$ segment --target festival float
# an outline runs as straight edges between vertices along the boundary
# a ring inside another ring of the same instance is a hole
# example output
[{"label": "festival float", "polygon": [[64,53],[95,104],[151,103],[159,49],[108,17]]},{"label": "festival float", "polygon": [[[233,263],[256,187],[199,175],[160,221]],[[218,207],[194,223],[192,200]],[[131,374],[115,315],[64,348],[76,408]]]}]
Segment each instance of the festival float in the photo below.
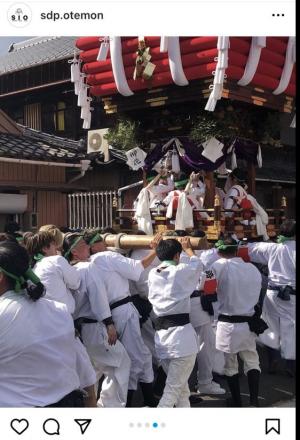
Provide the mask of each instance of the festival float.
[{"label": "festival float", "polygon": [[[76,45],[80,51],[71,64],[71,77],[81,110],[84,129],[91,130],[93,102],[101,102],[106,115],[117,114],[131,107],[137,109],[162,107],[172,103],[184,106],[191,95],[198,95],[204,112],[211,115],[216,112],[220,101],[242,102],[247,113],[258,107],[270,109],[277,113],[294,113],[295,83],[295,37],[289,37],[143,37],[95,37],[78,37]],[[230,133],[230,122],[223,132],[218,131],[217,124],[197,138],[189,137],[187,133],[155,140],[147,151],[138,145],[125,152],[128,164],[132,170],[142,170],[142,179],[117,191],[112,204],[113,227],[119,231],[132,233],[139,228],[135,208],[123,206],[124,193],[135,187],[146,187],[148,178],[163,168],[174,175],[178,181],[183,174],[186,178],[193,172],[201,172],[206,189],[203,207],[193,210],[193,224],[185,230],[198,229],[204,231],[209,240],[216,240],[222,230],[234,233],[240,238],[247,237],[254,238],[258,236],[255,220],[255,214],[252,210],[245,221],[245,209],[236,210],[233,217],[223,208],[214,177],[216,172],[224,176],[228,174],[228,160],[232,171],[242,161],[248,173],[248,192],[255,196],[255,168],[264,166],[260,143],[255,136]],[[282,221],[286,217],[287,202],[283,194],[274,206],[265,209],[268,216],[266,228],[269,237],[275,236]],[[166,209],[160,206],[150,209],[152,231],[174,231],[176,224],[176,208],[171,216],[166,216]],[[202,122],[198,120],[198,129],[205,125],[205,115]],[[291,126],[296,125],[294,116]]]}]

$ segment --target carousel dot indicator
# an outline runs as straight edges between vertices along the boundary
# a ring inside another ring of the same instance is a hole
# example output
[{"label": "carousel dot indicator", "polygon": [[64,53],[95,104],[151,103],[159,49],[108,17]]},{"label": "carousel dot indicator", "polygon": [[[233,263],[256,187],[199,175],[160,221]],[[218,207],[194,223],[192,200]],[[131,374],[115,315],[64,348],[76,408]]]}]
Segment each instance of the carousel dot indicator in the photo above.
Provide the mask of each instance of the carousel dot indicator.
[{"label": "carousel dot indicator", "polygon": [[145,427],[148,428],[150,427],[150,423],[145,423]]},{"label": "carousel dot indicator", "polygon": [[156,422],[155,422],[152,424],[153,428],[157,428],[158,427],[158,423]]}]

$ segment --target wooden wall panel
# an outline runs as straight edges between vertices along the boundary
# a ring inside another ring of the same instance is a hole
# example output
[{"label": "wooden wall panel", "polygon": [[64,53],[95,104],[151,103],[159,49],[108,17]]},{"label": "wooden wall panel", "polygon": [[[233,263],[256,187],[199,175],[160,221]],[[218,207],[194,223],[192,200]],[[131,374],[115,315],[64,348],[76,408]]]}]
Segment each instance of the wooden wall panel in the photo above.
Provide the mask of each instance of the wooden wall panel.
[{"label": "wooden wall panel", "polygon": [[59,227],[67,225],[67,198],[66,194],[64,194],[52,191],[39,191],[37,195],[37,201],[38,223],[39,227],[45,224],[54,224]]},{"label": "wooden wall panel", "polygon": [[36,165],[20,164],[8,163],[0,162],[0,181],[8,181],[10,182],[17,181],[32,183],[52,183],[65,183],[65,168],[61,167],[44,166]]}]

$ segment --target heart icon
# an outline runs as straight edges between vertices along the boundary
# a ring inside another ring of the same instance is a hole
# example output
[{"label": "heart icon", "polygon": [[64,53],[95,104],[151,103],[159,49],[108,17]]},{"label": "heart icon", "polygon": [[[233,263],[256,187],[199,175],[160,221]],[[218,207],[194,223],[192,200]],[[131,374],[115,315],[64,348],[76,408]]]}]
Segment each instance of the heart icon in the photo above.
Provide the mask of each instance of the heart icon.
[{"label": "heart icon", "polygon": [[29,423],[28,420],[24,419],[13,419],[10,424],[11,428],[19,435],[23,434],[28,428],[29,427]]}]

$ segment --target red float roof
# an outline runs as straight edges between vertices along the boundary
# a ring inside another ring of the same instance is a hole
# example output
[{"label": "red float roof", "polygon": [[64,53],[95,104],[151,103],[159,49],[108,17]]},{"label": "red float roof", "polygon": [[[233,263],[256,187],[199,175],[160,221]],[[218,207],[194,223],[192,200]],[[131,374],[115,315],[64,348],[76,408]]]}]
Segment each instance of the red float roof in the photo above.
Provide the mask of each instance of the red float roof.
[{"label": "red float roof", "polygon": [[[116,55],[117,51],[113,57],[117,60],[118,66],[117,70],[124,68],[123,75],[127,92],[123,92],[120,83],[120,79],[116,75],[116,69],[113,69],[111,55],[112,49],[108,51],[107,59],[103,61],[97,61],[97,57],[101,43],[102,37],[82,37],[76,40],[76,45],[80,51],[80,58],[82,62],[82,71],[87,75],[86,80],[91,87],[90,94],[94,96],[105,96],[120,93],[127,95],[150,87],[156,87],[178,83],[173,73],[174,69],[182,72],[187,81],[179,85],[187,85],[188,81],[207,78],[214,78],[213,74],[223,70],[228,80],[236,81],[240,85],[248,85],[261,88],[275,94],[283,94],[295,97],[295,50],[293,37],[179,37],[179,58],[172,59],[170,52],[162,52],[160,48],[161,42],[161,37],[145,37],[146,46],[150,47],[151,61],[156,66],[153,76],[150,81],[139,78],[134,81],[133,76],[138,45],[138,37],[121,37],[119,41],[121,45],[121,58]],[[227,42],[223,44],[220,38],[227,38]],[[220,61],[225,52],[224,64]],[[173,72],[170,66],[173,62]],[[213,82],[218,83],[216,77]],[[219,81],[222,86],[223,81]]]}]

